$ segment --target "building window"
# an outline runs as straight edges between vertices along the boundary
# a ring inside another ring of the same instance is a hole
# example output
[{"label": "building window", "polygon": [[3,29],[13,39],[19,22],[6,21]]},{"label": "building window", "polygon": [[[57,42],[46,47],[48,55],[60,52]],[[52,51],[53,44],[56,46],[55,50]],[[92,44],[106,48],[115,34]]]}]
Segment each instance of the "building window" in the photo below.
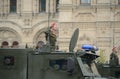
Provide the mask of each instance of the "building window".
[{"label": "building window", "polygon": [[56,12],[58,12],[59,8],[59,0],[56,0]]},{"label": "building window", "polygon": [[17,0],[10,0],[10,12],[16,12],[17,4]]},{"label": "building window", "polygon": [[91,2],[91,0],[81,0],[81,4],[90,4]]},{"label": "building window", "polygon": [[118,4],[120,4],[120,0],[118,0]]},{"label": "building window", "polygon": [[39,0],[39,12],[45,12],[46,10],[46,0]]}]

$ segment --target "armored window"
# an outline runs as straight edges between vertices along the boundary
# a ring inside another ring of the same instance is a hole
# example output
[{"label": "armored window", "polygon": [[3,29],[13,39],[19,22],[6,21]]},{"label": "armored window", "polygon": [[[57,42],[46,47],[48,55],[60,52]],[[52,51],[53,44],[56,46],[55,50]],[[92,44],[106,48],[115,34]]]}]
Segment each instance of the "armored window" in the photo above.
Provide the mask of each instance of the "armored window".
[{"label": "armored window", "polygon": [[91,0],[81,0],[81,4],[90,4],[91,2]]},{"label": "armored window", "polygon": [[56,12],[58,12],[59,8],[59,0],[56,0]]},{"label": "armored window", "polygon": [[46,0],[39,0],[39,12],[45,12],[46,10]]},{"label": "armored window", "polygon": [[16,12],[17,6],[17,0],[10,0],[10,12]]}]

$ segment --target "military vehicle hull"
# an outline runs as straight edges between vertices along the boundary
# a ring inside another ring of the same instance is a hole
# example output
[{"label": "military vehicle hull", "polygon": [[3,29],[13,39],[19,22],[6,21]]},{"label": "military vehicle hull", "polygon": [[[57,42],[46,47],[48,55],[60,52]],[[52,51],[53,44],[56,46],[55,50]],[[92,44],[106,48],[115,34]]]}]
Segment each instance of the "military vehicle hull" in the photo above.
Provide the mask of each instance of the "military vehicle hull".
[{"label": "military vehicle hull", "polygon": [[[78,53],[68,52],[70,53],[60,51],[56,52],[42,52],[34,51],[31,49],[0,49],[0,79],[100,79],[98,78],[102,79],[96,68],[96,67],[93,61],[95,59],[99,56],[92,54],[91,54],[84,52],[80,52],[77,54]],[[68,72],[68,64],[69,58],[71,58],[75,61],[70,63],[72,64],[72,66],[74,65],[73,72],[71,73]],[[92,59],[92,63],[91,61]]]}]

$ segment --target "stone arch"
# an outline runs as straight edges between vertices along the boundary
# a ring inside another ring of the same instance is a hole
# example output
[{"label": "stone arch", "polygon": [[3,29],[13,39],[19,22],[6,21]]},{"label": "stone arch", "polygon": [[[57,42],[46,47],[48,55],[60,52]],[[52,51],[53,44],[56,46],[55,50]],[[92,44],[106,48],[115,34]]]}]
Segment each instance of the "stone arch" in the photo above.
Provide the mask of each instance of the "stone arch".
[{"label": "stone arch", "polygon": [[22,34],[22,29],[21,31],[22,27],[22,26],[18,24],[16,23],[18,22],[8,21],[0,21],[0,29],[3,28],[10,28],[15,31],[21,36]]},{"label": "stone arch", "polygon": [[18,24],[16,23],[18,22],[8,21],[0,21],[0,27],[7,27],[9,25],[10,28],[14,28],[18,30],[20,30],[22,27]]},{"label": "stone arch", "polygon": [[[44,41],[46,44],[45,36],[44,32],[48,29],[49,26],[48,25],[48,20],[43,20],[45,21],[41,21],[33,25],[32,28],[33,30],[31,35],[33,38],[33,46],[35,46],[38,42],[39,41]],[[56,22],[57,24],[57,20],[51,20],[49,24],[50,26],[51,23]]]},{"label": "stone arch", "polygon": [[44,41],[42,42],[46,43],[45,34],[44,32],[49,28],[42,28],[44,29],[40,29],[36,34],[33,39],[33,44],[36,45],[38,45],[36,44],[40,41]]},{"label": "stone arch", "polygon": [[11,45],[13,41],[18,41],[20,44],[21,40],[20,35],[19,36],[18,32],[11,28],[7,27],[0,27],[0,46],[3,41],[7,41],[9,44],[10,45]]},{"label": "stone arch", "polygon": [[49,26],[47,25],[53,22],[57,22],[57,20],[51,20],[49,21],[50,23],[49,22],[48,24],[48,20],[44,20],[44,21],[39,22],[35,24],[34,24],[32,29],[34,29],[38,27],[39,25],[46,24],[46,26]]}]

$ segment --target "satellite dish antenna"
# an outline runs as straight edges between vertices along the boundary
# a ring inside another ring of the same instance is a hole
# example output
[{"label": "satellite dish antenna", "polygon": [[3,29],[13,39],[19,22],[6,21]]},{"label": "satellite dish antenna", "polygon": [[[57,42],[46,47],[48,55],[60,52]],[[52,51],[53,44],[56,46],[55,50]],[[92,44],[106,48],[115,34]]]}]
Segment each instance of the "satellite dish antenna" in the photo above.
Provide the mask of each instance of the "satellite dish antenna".
[{"label": "satellite dish antenna", "polygon": [[74,32],[71,38],[69,46],[69,52],[73,52],[74,49],[76,45],[78,39],[79,33],[79,29],[77,28]]}]

